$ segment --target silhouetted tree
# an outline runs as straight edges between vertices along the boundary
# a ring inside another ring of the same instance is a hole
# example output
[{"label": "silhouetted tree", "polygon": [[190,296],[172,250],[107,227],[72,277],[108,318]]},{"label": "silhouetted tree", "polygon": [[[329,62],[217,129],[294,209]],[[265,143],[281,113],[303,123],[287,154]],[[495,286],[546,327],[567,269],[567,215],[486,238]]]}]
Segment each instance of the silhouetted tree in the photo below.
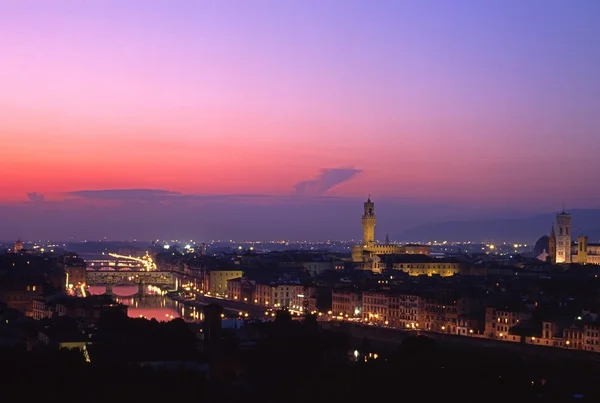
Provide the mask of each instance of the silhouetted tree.
[{"label": "silhouetted tree", "polygon": [[283,310],[279,310],[276,312],[275,323],[279,325],[285,325],[289,324],[293,322],[291,314],[288,310],[281,309]]}]

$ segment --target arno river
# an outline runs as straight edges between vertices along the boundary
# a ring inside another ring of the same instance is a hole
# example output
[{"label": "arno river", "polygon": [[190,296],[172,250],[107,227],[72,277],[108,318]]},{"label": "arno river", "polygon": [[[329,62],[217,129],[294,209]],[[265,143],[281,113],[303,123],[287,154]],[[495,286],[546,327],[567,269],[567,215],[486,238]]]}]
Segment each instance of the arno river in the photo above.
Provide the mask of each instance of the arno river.
[{"label": "arno river", "polygon": [[[142,317],[149,319],[153,318],[160,321],[170,320],[174,318],[183,318],[188,321],[199,320],[203,320],[203,314],[201,310],[194,307],[186,306],[176,301],[170,299],[159,289],[150,285],[145,290],[143,296],[134,295],[139,291],[136,285],[113,286],[113,293],[116,297],[117,301],[128,306],[128,315],[133,318]],[[88,293],[95,295],[102,294],[106,291],[104,286],[89,286]]]}]

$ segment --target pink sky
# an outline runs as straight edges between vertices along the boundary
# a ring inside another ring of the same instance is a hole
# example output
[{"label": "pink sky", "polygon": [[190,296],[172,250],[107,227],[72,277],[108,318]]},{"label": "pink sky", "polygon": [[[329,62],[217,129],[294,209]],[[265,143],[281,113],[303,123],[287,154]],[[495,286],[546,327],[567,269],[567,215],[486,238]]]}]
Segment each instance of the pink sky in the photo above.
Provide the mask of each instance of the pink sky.
[{"label": "pink sky", "polygon": [[597,207],[599,192],[587,174],[600,170],[600,90],[596,68],[600,54],[592,39],[600,36],[597,4],[584,2],[574,7],[555,2],[509,2],[502,8],[464,0],[464,7],[386,2],[342,1],[262,2],[182,2],[104,1],[81,2],[10,2],[0,5],[2,61],[0,65],[0,171],[3,175],[0,203],[27,202],[27,193],[38,192],[48,201],[65,199],[64,192],[111,189],[160,189],[190,194],[252,194],[291,195],[297,183],[316,178],[323,169],[354,168],[362,172],[328,188],[322,195],[362,197],[369,193],[388,199],[401,198],[439,203],[548,208],[565,202],[578,207]]}]

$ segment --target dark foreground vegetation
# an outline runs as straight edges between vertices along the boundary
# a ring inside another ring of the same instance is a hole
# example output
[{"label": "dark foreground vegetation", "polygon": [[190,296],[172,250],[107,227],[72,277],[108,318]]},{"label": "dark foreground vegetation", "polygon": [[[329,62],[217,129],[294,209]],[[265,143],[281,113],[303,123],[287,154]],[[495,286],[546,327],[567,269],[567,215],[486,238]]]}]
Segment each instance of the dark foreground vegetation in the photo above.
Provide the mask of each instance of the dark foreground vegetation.
[{"label": "dark foreground vegetation", "polygon": [[[350,338],[343,334],[323,331],[312,318],[303,322],[293,321],[283,313],[274,322],[248,325],[241,334],[224,334],[222,339],[205,344],[195,343],[195,334],[182,322],[159,324],[148,321],[119,318],[105,318],[99,323],[98,344],[91,363],[87,363],[78,351],[59,351],[43,350],[32,352],[14,349],[0,351],[0,396],[5,400],[19,399],[70,402],[199,401],[237,402],[369,402],[373,401],[468,402],[549,402],[600,401],[597,385],[598,364],[593,362],[557,361],[550,356],[543,358],[523,358],[518,355],[478,349],[449,349],[425,337],[408,337],[396,351],[385,355],[377,352],[377,345],[364,339],[355,356]],[[210,370],[173,371],[143,368],[141,362],[197,361]]]}]

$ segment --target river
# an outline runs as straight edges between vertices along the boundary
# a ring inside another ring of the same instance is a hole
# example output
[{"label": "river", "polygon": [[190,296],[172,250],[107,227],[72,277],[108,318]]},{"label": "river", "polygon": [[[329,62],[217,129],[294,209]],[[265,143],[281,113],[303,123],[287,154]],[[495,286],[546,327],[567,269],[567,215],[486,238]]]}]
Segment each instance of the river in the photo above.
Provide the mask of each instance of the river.
[{"label": "river", "polygon": [[[182,304],[167,297],[164,292],[158,288],[153,286],[149,286],[144,291],[144,295],[140,296],[136,295],[138,291],[137,285],[119,285],[113,287],[113,292],[118,302],[128,306],[128,315],[133,318],[137,318],[141,317],[149,319],[155,319],[159,321],[168,321],[175,318],[183,318],[187,321],[200,321],[204,320],[202,310]],[[105,286],[90,286],[87,291],[93,295],[105,294]]]}]

